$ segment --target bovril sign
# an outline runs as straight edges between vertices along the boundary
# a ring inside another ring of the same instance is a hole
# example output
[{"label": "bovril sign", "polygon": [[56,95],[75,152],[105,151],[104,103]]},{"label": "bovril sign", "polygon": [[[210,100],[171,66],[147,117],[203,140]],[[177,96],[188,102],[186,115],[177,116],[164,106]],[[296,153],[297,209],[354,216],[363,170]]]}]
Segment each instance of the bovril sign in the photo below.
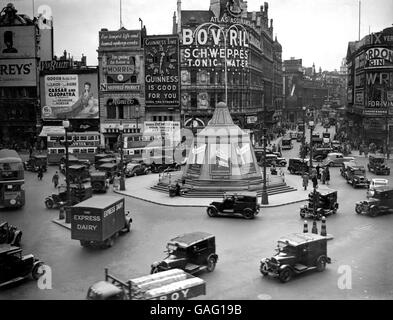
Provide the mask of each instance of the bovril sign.
[{"label": "bovril sign", "polygon": [[393,66],[393,50],[388,49],[390,48],[374,47],[376,48],[371,48],[366,51],[366,65],[369,67],[374,67],[372,68],[389,66],[389,67]]},{"label": "bovril sign", "polygon": [[228,67],[241,68],[248,67],[249,47],[249,35],[245,28],[239,24],[230,26],[225,28],[214,23],[208,23],[199,27],[195,30],[183,28],[182,32],[183,60],[187,67],[203,67],[212,68],[222,66],[226,58]]},{"label": "bovril sign", "polygon": [[1,86],[9,87],[32,86],[38,86],[36,81],[37,77],[37,73],[36,62],[34,59],[8,59],[6,60],[0,60],[0,78]]}]

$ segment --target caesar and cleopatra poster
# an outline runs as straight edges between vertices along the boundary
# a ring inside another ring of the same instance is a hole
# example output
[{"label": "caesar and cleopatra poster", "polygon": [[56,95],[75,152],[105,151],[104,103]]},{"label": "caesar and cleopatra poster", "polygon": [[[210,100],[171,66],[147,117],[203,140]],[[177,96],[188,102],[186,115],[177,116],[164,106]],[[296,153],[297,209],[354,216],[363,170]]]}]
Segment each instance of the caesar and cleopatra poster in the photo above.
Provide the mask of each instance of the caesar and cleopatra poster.
[{"label": "caesar and cleopatra poster", "polygon": [[96,75],[87,75],[64,74],[60,75],[47,75],[44,77],[45,91],[45,104],[42,110],[42,115],[43,119],[68,119],[77,118],[81,119],[92,118],[98,118],[99,116],[97,85],[96,86],[97,80]]}]

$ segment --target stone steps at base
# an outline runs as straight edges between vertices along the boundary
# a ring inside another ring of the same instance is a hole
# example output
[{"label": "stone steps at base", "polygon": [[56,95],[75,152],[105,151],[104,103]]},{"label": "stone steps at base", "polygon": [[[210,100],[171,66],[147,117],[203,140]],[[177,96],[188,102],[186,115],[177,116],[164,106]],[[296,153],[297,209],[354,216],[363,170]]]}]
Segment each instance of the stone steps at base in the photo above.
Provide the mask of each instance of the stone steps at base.
[{"label": "stone steps at base", "polygon": [[[217,191],[203,190],[199,190],[192,190],[183,196],[185,198],[220,198],[222,197],[224,192]],[[298,190],[294,188],[289,186],[283,185],[282,186],[272,187],[268,188],[267,190],[268,196],[273,195],[285,193],[290,192],[296,191]],[[168,194],[168,190],[167,186],[162,186],[164,185],[159,186],[155,186],[151,187],[151,189],[162,193]],[[247,190],[234,190],[231,192],[240,192],[244,191],[247,192]],[[261,196],[262,192],[262,190],[258,190],[257,193],[258,196]],[[232,191],[227,191],[230,192]]]}]

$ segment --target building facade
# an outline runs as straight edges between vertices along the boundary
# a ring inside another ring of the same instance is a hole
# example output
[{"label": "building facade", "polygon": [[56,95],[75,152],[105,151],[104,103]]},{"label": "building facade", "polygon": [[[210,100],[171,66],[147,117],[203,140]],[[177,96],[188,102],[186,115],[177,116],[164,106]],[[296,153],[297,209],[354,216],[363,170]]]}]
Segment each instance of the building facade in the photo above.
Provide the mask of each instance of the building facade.
[{"label": "building facade", "polygon": [[259,142],[261,125],[264,120],[272,126],[272,121],[276,105],[280,106],[281,102],[279,69],[282,49],[278,42],[273,40],[273,21],[268,19],[268,3],[264,3],[258,12],[247,12],[247,2],[239,1],[211,0],[209,11],[181,10],[181,1],[178,1],[178,20],[174,28],[180,36],[180,61],[181,111],[182,123],[186,128],[190,128],[195,132],[205,127],[212,116],[216,105],[221,101],[226,102],[235,123],[244,129],[248,129],[256,134],[253,140]]},{"label": "building facade", "polygon": [[42,127],[39,137],[45,144],[47,135],[59,132],[63,120],[69,120],[71,125],[70,131],[75,132],[91,132],[98,135],[99,127],[98,85],[98,70],[96,66],[86,66],[86,56],[82,56],[81,61],[75,61],[64,50],[64,55],[59,58],[55,57],[50,61],[41,61],[39,77],[40,86],[41,118],[40,127]]},{"label": "building facade", "polygon": [[102,140],[102,146],[111,150],[116,150],[119,145],[118,141],[120,133],[119,126],[123,126],[125,139],[130,142],[130,146],[126,142],[125,147],[135,148],[144,146],[146,144],[143,140],[142,135],[145,116],[145,80],[143,39],[146,35],[146,30],[128,30],[122,28],[116,31],[109,31],[106,29],[101,29],[99,36],[98,58],[99,64],[98,68],[100,119],[100,129]]},{"label": "building facade", "polygon": [[314,66],[310,68],[304,68],[302,65],[302,59],[291,58],[290,60],[284,60],[284,84],[285,106],[283,114],[284,121],[293,125],[299,122],[303,121],[304,115],[303,107],[314,111],[314,116],[318,116],[323,105],[328,96],[328,89],[323,80],[321,68],[317,74]]},{"label": "building facade", "polygon": [[13,4],[9,4],[0,12],[0,34],[1,38],[0,45],[0,144],[5,147],[25,148],[36,143],[35,137],[39,131],[40,115],[39,77],[38,68],[41,57],[45,59],[51,58],[53,51],[52,22],[42,17],[32,19],[23,14],[18,14]]},{"label": "building facade", "polygon": [[390,150],[393,145],[393,104],[393,27],[384,29],[380,32],[365,36],[362,40],[348,43],[347,56],[348,77],[347,98],[348,100],[346,125],[349,139],[368,144],[373,142],[380,148],[386,149],[387,146]]}]

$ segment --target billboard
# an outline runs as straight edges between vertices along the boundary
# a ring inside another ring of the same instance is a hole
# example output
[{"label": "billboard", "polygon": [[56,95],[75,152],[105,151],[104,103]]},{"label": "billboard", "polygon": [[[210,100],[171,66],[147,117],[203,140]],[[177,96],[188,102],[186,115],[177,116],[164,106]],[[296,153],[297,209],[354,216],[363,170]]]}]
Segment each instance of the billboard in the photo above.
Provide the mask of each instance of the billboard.
[{"label": "billboard", "polygon": [[120,30],[118,31],[99,31],[99,44],[100,50],[110,49],[129,48],[136,49],[141,48],[141,30]]},{"label": "billboard", "polygon": [[171,35],[166,36],[149,36],[144,39],[145,57],[145,78],[146,88],[145,93],[146,105],[179,105],[180,101],[179,94],[179,40],[177,36]]},{"label": "billboard", "polygon": [[20,87],[37,86],[37,64],[35,59],[8,59],[4,60],[0,60],[0,82],[2,87]]},{"label": "billboard", "polygon": [[33,26],[8,26],[0,27],[0,59],[5,58],[32,58],[36,57],[36,47],[35,43],[36,35],[36,28],[33,24]]},{"label": "billboard", "polygon": [[97,87],[97,74],[60,74],[56,75],[48,75],[44,76],[44,93],[40,95],[45,98],[42,109],[42,117],[44,120],[49,119],[98,119],[99,115]]}]

